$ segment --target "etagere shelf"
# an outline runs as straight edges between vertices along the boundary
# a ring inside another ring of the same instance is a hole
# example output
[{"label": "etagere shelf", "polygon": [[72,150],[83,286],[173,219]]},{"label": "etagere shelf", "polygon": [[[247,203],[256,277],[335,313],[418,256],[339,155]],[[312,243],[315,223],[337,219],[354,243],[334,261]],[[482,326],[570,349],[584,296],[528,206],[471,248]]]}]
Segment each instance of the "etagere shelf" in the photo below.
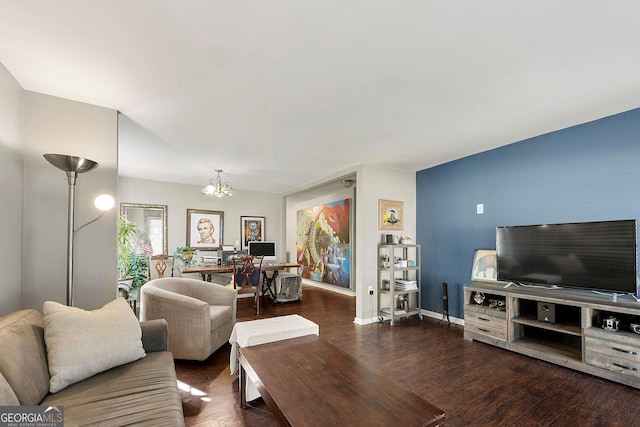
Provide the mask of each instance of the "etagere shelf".
[{"label": "etagere shelf", "polygon": [[420,276],[420,244],[378,244],[377,298],[378,315],[381,320],[390,320],[390,325],[394,326],[396,320],[418,314],[422,320],[422,314],[420,306],[421,297]]}]

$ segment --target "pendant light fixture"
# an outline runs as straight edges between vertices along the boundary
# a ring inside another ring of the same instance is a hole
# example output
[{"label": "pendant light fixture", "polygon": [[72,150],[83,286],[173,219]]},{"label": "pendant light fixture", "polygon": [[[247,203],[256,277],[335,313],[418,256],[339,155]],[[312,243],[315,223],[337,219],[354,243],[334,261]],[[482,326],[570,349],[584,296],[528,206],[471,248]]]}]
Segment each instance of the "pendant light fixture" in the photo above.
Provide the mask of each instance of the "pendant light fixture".
[{"label": "pendant light fixture", "polygon": [[211,179],[208,185],[205,186],[201,192],[202,194],[209,195],[213,195],[217,197],[228,196],[232,196],[236,194],[233,189],[227,182],[222,180],[220,173],[224,171],[216,168],[217,176]]}]

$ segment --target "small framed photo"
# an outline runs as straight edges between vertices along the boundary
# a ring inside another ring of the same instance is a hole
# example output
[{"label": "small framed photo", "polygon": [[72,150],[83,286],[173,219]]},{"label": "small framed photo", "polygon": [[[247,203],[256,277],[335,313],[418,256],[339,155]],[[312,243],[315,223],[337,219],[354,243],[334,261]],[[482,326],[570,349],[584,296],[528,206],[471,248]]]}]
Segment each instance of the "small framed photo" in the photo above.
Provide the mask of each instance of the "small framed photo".
[{"label": "small framed photo", "polygon": [[403,230],[404,226],[403,209],[404,202],[379,199],[379,230]]},{"label": "small framed photo", "polygon": [[472,269],[471,280],[474,281],[493,282],[497,282],[497,263],[496,250],[487,250],[477,249],[474,253],[473,265]]},{"label": "small framed photo", "polygon": [[191,209],[187,209],[187,225],[186,242],[187,246],[200,250],[209,251],[217,250],[221,249],[223,239],[224,213],[221,211],[215,211]]},{"label": "small framed photo", "polygon": [[250,241],[264,241],[266,236],[265,231],[265,217],[261,216],[240,216],[241,224],[241,237],[242,235],[241,246],[241,250],[247,249]]}]

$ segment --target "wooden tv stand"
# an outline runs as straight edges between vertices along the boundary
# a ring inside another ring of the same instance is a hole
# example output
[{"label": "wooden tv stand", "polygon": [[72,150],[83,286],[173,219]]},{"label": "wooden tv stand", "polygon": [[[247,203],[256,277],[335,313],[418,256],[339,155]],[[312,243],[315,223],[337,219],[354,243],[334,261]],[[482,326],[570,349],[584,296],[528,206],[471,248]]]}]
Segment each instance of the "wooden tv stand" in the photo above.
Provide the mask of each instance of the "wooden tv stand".
[{"label": "wooden tv stand", "polygon": [[[634,333],[631,329],[632,324],[640,325],[640,304],[628,295],[619,295],[614,302],[612,296],[600,295],[590,291],[563,288],[551,289],[512,286],[505,288],[503,283],[474,282],[464,288],[464,339],[482,342],[634,387],[640,389],[640,333]],[[538,302],[554,309],[555,323],[538,319]],[[619,331],[603,329],[602,324],[612,316],[617,320],[619,325]],[[473,298],[482,293],[485,299],[479,305],[480,298]]]}]

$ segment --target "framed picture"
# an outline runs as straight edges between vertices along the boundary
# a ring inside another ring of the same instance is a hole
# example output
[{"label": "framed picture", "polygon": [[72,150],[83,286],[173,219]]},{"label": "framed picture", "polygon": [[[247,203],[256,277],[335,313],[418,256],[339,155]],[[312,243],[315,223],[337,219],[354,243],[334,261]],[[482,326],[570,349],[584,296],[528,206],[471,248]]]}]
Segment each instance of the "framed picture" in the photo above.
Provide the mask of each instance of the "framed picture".
[{"label": "framed picture", "polygon": [[187,232],[186,245],[199,250],[211,251],[221,249],[223,239],[224,213],[220,211],[199,210],[193,209],[187,209]]},{"label": "framed picture", "polygon": [[240,216],[241,224],[241,234],[242,238],[241,243],[241,249],[248,249],[248,245],[250,241],[264,241],[266,236],[265,231],[265,217],[261,216]]},{"label": "framed picture", "polygon": [[352,205],[352,198],[347,198],[307,207],[297,211],[296,260],[301,266],[300,276],[305,279],[353,290],[354,286],[352,263],[352,248],[351,243],[353,234]]},{"label": "framed picture", "polygon": [[403,217],[403,208],[404,202],[379,199],[379,230],[403,230],[404,226]]},{"label": "framed picture", "polygon": [[497,282],[497,265],[496,250],[475,250],[474,255],[471,279],[473,281],[493,282]]}]

